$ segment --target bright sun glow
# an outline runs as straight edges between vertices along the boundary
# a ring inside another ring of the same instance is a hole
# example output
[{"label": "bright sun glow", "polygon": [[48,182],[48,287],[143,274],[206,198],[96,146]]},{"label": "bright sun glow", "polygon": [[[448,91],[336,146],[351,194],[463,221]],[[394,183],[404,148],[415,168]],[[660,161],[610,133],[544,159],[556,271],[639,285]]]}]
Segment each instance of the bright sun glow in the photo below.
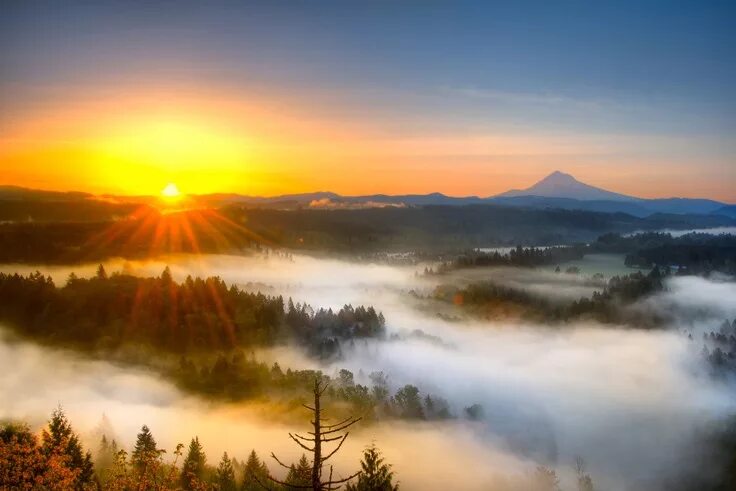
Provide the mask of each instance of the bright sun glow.
[{"label": "bright sun glow", "polygon": [[167,199],[172,200],[179,198],[181,194],[176,184],[174,183],[169,183],[161,192],[162,196]]}]

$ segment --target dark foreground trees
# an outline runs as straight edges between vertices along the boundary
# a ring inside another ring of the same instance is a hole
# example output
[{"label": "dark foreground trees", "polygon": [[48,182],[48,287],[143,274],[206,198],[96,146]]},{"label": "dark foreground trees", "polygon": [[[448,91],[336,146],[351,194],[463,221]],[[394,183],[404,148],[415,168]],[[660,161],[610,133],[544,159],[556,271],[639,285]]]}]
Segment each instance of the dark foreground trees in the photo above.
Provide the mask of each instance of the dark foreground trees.
[{"label": "dark foreground trees", "polygon": [[363,458],[361,462],[361,471],[355,483],[348,483],[346,487],[346,491],[398,491],[399,485],[393,483],[394,474],[391,470],[391,465],[387,464],[374,444],[364,451]]},{"label": "dark foreground trees", "polygon": [[[323,476],[322,470],[341,447],[348,434],[342,431],[358,422],[360,418],[351,418],[332,425],[326,425],[319,399],[327,386],[317,384],[313,427],[316,431],[307,433],[311,437],[289,434],[306,449],[304,442],[312,441],[311,462],[305,454],[295,464],[278,463],[288,470],[283,481],[273,477],[265,463],[252,450],[245,462],[223,455],[216,467],[209,465],[202,445],[196,436],[192,439],[185,454],[184,445],[180,444],[169,454],[158,446],[151,430],[144,425],[136,438],[134,446],[130,454],[104,435],[94,461],[91,453],[84,449],[62,409],[57,407],[39,438],[26,425],[14,423],[0,424],[0,490],[98,491],[183,490],[210,491],[283,491],[290,489],[305,489],[334,490],[359,475],[358,486],[349,489],[364,491],[368,489],[378,491],[397,489],[393,487],[367,487],[359,483],[391,482],[392,475],[380,458],[364,457],[363,470],[345,478],[337,477],[331,466]],[[322,445],[335,444],[329,451]],[[370,455],[379,456],[378,451],[374,449]]]},{"label": "dark foreground trees", "polygon": [[22,489],[83,490],[96,488],[96,481],[92,459],[90,452],[84,452],[78,436],[73,430],[61,408],[57,408],[52,414],[47,426],[42,433],[40,445],[37,438],[27,426],[19,424],[6,424],[0,428],[0,489]]}]

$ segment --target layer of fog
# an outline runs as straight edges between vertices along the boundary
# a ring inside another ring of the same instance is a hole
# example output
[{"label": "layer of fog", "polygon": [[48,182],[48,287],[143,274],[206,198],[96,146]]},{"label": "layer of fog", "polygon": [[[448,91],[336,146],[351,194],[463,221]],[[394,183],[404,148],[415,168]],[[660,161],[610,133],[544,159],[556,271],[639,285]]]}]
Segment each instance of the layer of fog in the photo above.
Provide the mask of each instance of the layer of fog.
[{"label": "layer of fog", "polygon": [[680,237],[692,233],[698,233],[714,235],[728,234],[729,235],[736,235],[736,227],[730,226],[723,226],[719,227],[686,229],[670,229],[648,230],[640,230],[625,234],[625,236],[631,236],[643,233],[648,233],[652,232],[661,233],[666,233],[671,235],[674,237]]},{"label": "layer of fog", "polygon": [[[284,461],[296,461],[301,454],[286,434],[295,429],[262,417],[265,409],[256,404],[227,405],[206,403],[193,397],[181,394],[178,390],[149,372],[120,367],[101,361],[80,360],[71,354],[14,340],[0,328],[0,393],[7,395],[0,406],[0,419],[25,420],[35,429],[44,425],[51,411],[60,404],[88,447],[95,449],[103,431],[129,451],[142,424],[148,425],[161,448],[171,454],[177,443],[187,443],[196,434],[203,444],[210,464],[216,464],[223,452],[244,461],[252,448],[265,458],[273,451]],[[472,477],[480,483],[511,483],[525,476],[531,464],[488,445],[474,433],[472,424],[454,423],[447,427],[453,431],[452,453],[448,455],[445,441],[434,426],[397,424],[374,426],[368,431],[355,431],[333,461],[342,476],[356,469],[362,448],[375,441],[394,466],[406,489],[445,489],[457,482],[465,489],[482,489],[470,482],[463,468],[475,459],[490,464]],[[436,472],[429,474],[416,462],[433,462]],[[281,473],[273,460],[267,458],[267,463],[276,476]]]},{"label": "layer of fog", "polygon": [[432,287],[442,285],[454,285],[459,287],[476,282],[490,282],[516,289],[524,290],[533,294],[553,299],[568,300],[591,296],[593,292],[602,290],[605,284],[603,280],[593,279],[591,275],[558,273],[551,269],[537,270],[529,268],[499,267],[478,267],[476,268],[466,268],[448,272],[440,275],[425,277],[423,283]]},{"label": "layer of fog", "polygon": [[[259,288],[266,287],[312,305],[337,308],[345,304],[372,304],[386,315],[389,332],[400,336],[398,340],[374,343],[356,343],[352,350],[346,347],[343,359],[323,366],[329,374],[346,366],[360,378],[377,369],[386,372],[394,389],[408,382],[449,401],[455,414],[462,415],[464,407],[480,402],[486,411],[484,423],[456,422],[414,425],[381,425],[356,438],[343,453],[343,468],[354,469],[360,446],[374,438],[393,463],[406,489],[446,489],[449,481],[459,489],[488,489],[490,484],[525,473],[536,461],[556,467],[569,483],[569,469],[578,454],[586,459],[590,471],[602,489],[653,489],[699,449],[691,445],[694,434],[712,421],[736,411],[736,392],[706,376],[698,343],[690,341],[680,331],[706,328],[723,319],[736,317],[736,293],[733,283],[693,278],[674,278],[667,292],[642,302],[642,308],[657,308],[677,313],[679,320],[664,332],[584,325],[554,330],[545,327],[468,321],[451,323],[411,308],[404,292],[414,288],[432,289],[434,283],[416,278],[414,268],[359,264],[310,257],[273,255],[266,257],[211,256],[206,258],[186,256],[151,262],[111,262],[106,265],[109,271],[122,269],[140,275],[158,275],[167,263],[176,277],[218,274],[228,282]],[[259,451],[278,450],[288,457],[298,455],[285,438],[287,428],[262,422],[249,408],[205,405],[142,373],[106,366],[85,367],[85,363],[66,356],[64,362],[30,346],[10,349],[4,343],[0,356],[2,393],[17,391],[24,396],[2,404],[3,414],[40,421],[59,401],[69,408],[72,417],[89,430],[104,410],[119,433],[130,440],[140,425],[147,422],[168,447],[197,433],[213,457],[225,449],[238,453],[256,447]],[[541,285],[557,280],[546,291],[570,289],[577,295],[577,280],[547,272],[517,271],[521,279],[501,270],[485,272],[497,280]],[[81,267],[39,268],[61,284],[72,270],[79,275],[93,275],[96,265]],[[283,366],[317,365],[296,348],[277,352]],[[444,340],[442,344],[406,335],[417,328]]]},{"label": "layer of fog", "polygon": [[[499,247],[479,247],[474,249],[479,252],[490,253],[498,253],[502,255],[510,254],[509,253],[517,248],[516,246],[503,246]],[[544,250],[553,248],[558,247],[565,247],[561,245],[542,245],[540,246],[530,246],[540,250]]]}]

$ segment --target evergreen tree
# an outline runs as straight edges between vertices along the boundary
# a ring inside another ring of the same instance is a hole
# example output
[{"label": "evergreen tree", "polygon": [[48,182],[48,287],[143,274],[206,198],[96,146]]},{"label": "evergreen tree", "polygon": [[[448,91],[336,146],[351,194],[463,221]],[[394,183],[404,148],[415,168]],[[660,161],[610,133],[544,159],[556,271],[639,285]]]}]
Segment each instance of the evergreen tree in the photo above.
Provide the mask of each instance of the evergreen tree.
[{"label": "evergreen tree", "polygon": [[139,434],[138,434],[135,446],[131,456],[131,462],[135,468],[141,472],[144,471],[148,463],[149,463],[158,456],[159,452],[156,446],[156,442],[152,434],[147,426],[143,425]]},{"label": "evergreen tree", "polygon": [[399,489],[398,484],[393,484],[393,478],[394,474],[391,470],[391,465],[385,463],[379,450],[373,444],[364,451],[361,463],[362,470],[355,484],[349,483],[346,488],[347,491],[395,491]]},{"label": "evergreen tree", "polygon": [[115,441],[110,442],[104,433],[101,438],[100,445],[95,460],[95,464],[99,475],[111,467],[115,459],[117,452],[117,445]]},{"label": "evergreen tree", "polygon": [[295,464],[292,463],[289,468],[289,471],[286,476],[285,483],[289,485],[298,485],[302,483],[302,482],[298,477]]},{"label": "evergreen tree", "polygon": [[197,489],[198,484],[203,480],[206,461],[206,457],[197,436],[191,440],[186,458],[183,463],[181,475],[182,486],[185,490],[190,491]]},{"label": "evergreen tree", "polygon": [[219,491],[236,491],[237,487],[236,486],[235,473],[233,463],[229,458],[227,452],[225,451],[216,472],[216,480]]},{"label": "evergreen tree", "polygon": [[48,423],[48,429],[43,431],[43,439],[42,448],[47,455],[64,447],[69,441],[73,433],[72,428],[65,415],[62,408],[60,406],[52,412],[51,418]]},{"label": "evergreen tree", "polygon": [[312,466],[304,453],[296,465],[292,464],[286,478],[286,483],[290,485],[301,486],[310,485]]},{"label": "evergreen tree", "polygon": [[425,414],[419,393],[419,389],[415,386],[411,385],[406,385],[397,391],[394,397],[394,402],[398,409],[400,415],[405,418],[412,419],[425,419]]},{"label": "evergreen tree", "polygon": [[241,491],[263,491],[265,485],[265,489],[271,489],[271,482],[268,477],[269,475],[269,471],[265,464],[259,458],[254,450],[252,450],[245,465],[244,476],[243,482],[241,487]]},{"label": "evergreen tree", "polygon": [[74,473],[76,477],[74,485],[75,489],[81,489],[86,486],[94,483],[95,478],[91,452],[84,452],[78,437],[72,428],[61,407],[58,407],[53,413],[48,425],[48,429],[44,430],[42,436],[42,452],[47,458],[56,457],[60,458],[64,466]]},{"label": "evergreen tree", "polygon": [[169,286],[173,283],[173,279],[171,271],[169,266],[167,265],[163,271],[161,275],[161,278],[162,282],[165,286]]}]

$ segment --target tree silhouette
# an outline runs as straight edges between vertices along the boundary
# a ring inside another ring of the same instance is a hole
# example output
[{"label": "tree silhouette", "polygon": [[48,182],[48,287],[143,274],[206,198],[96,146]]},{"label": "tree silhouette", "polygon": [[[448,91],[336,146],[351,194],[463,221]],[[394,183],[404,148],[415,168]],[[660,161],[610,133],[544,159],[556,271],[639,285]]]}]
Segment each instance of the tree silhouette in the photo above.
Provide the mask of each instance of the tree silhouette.
[{"label": "tree silhouette", "polygon": [[135,468],[143,473],[145,470],[146,464],[159,455],[159,451],[156,445],[156,442],[152,434],[147,426],[143,425],[139,434],[138,434],[135,446],[131,456],[131,462]]},{"label": "tree silhouette", "polygon": [[311,472],[312,466],[304,453],[296,465],[292,464],[286,478],[286,483],[292,485],[309,485],[311,480]]},{"label": "tree silhouette", "polygon": [[216,471],[216,477],[218,489],[221,491],[236,491],[237,487],[236,484],[234,468],[232,462],[228,456],[227,452],[225,452]]},{"label": "tree silhouette", "polygon": [[346,487],[346,491],[397,491],[399,488],[398,484],[393,484],[393,473],[390,465],[385,463],[380,452],[375,445],[372,445],[364,451],[363,459],[361,463],[362,470],[355,484],[348,483]]},{"label": "tree silhouette", "polygon": [[67,468],[75,474],[74,489],[80,489],[94,483],[94,468],[90,451],[84,452],[78,436],[73,430],[60,405],[53,413],[46,429],[42,433],[42,445],[41,449],[47,458],[58,457]]},{"label": "tree silhouette", "polygon": [[269,472],[264,462],[261,461],[254,450],[252,450],[247,460],[245,465],[243,481],[241,487],[241,491],[262,491],[264,488],[268,490],[273,488],[272,483],[268,483]]},{"label": "tree silhouette", "polygon": [[186,490],[190,491],[196,489],[203,476],[205,469],[206,457],[197,436],[191,440],[187,455],[183,463],[181,479],[182,487]]},{"label": "tree silhouette", "polygon": [[[329,466],[329,477],[324,481],[323,476],[323,469],[326,462],[338,452],[349,435],[345,430],[360,421],[363,418],[350,417],[335,424],[324,424],[328,419],[323,417],[320,398],[329,385],[323,382],[318,376],[314,378],[314,406],[302,405],[314,414],[311,422],[313,431],[307,432],[309,436],[305,436],[295,433],[289,433],[289,437],[302,448],[312,455],[311,473],[308,484],[294,484],[276,479],[268,475],[270,480],[287,488],[294,489],[310,489],[314,491],[335,490],[340,488],[342,484],[347,482],[359,475],[360,471],[341,479],[333,479],[333,466]],[[333,442],[336,446],[330,451],[323,455],[323,444]],[[272,452],[271,457],[280,465],[290,471],[292,467],[285,464]]]}]

